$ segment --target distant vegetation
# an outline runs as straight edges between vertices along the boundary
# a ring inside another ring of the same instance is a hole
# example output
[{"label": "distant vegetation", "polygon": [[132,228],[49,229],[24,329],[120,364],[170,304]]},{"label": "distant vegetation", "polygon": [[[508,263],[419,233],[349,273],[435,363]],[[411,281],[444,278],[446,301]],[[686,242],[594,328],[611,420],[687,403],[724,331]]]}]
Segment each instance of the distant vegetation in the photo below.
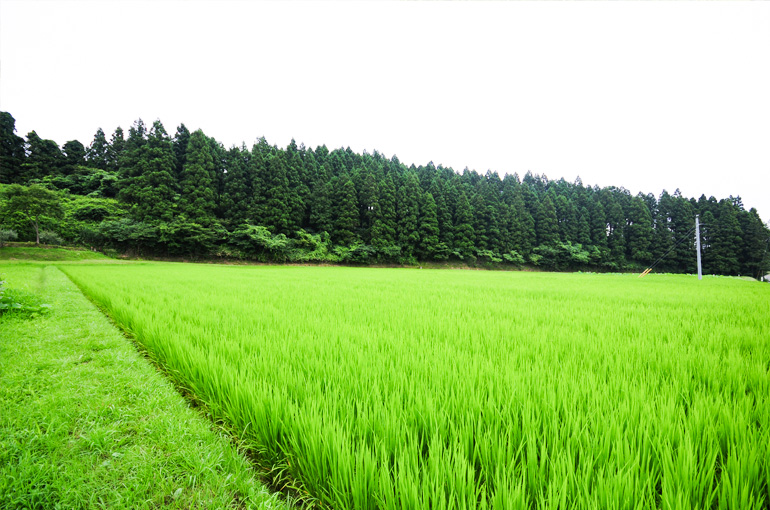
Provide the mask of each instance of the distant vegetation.
[{"label": "distant vegetation", "polygon": [[770,288],[735,278],[707,277],[702,281],[680,275],[554,274],[538,272],[484,272],[322,267],[244,267],[145,263],[113,266],[76,264],[61,267],[87,295],[104,307],[121,326],[133,333],[180,384],[208,403],[215,418],[242,438],[269,470],[277,485],[293,487],[323,508],[354,509],[736,508],[761,510],[770,500],[770,343]]},{"label": "distant vegetation", "polygon": [[[549,180],[545,175],[505,175],[424,165],[407,167],[395,157],[388,159],[378,152],[357,154],[348,149],[308,148],[293,141],[283,150],[261,138],[253,145],[227,148],[199,130],[191,133],[182,123],[172,137],[158,120],[149,129],[140,119],[125,133],[119,126],[109,139],[100,127],[88,147],[74,139],[61,146],[30,131],[25,139],[15,135],[15,119],[4,111],[0,115],[0,184],[15,184],[0,189],[0,230],[14,230],[22,240],[34,240],[37,229],[51,231],[69,243],[140,255],[201,258],[223,257],[265,261],[300,261],[358,263],[414,263],[420,261],[461,261],[472,265],[525,264],[553,270],[587,269],[616,270],[643,268],[665,255],[658,269],[675,272],[695,271],[693,228],[695,214],[701,215],[705,273],[759,276],[767,264],[768,231],[755,209],[745,210],[739,197],[686,199],[679,192],[633,196],[625,188],[586,186],[581,181]],[[54,191],[60,206],[35,207],[35,197],[45,197],[40,188]]]}]

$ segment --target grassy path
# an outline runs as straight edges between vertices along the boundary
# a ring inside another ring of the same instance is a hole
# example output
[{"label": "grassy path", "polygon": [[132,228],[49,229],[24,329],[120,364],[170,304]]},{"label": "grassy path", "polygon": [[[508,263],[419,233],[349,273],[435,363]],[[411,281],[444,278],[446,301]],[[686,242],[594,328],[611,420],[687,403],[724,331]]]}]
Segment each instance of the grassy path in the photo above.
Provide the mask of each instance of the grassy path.
[{"label": "grassy path", "polygon": [[34,317],[6,314],[0,317],[0,509],[29,508],[283,508],[261,485],[247,461],[237,454],[228,440],[211,429],[211,423],[185,403],[169,382],[159,374],[57,268],[43,265],[3,264],[0,269],[7,288],[34,294],[52,307],[48,313]]}]

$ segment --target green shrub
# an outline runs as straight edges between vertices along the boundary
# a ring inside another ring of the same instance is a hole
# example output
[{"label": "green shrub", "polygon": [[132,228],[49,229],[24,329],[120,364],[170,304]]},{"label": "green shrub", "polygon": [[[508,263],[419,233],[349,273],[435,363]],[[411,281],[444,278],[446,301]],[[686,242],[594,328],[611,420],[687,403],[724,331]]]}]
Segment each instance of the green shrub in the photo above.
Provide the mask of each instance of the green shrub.
[{"label": "green shrub", "polygon": [[57,246],[63,244],[63,240],[57,233],[50,231],[40,231],[39,237],[41,244],[51,245],[55,245]]},{"label": "green shrub", "polygon": [[50,305],[42,303],[42,300],[34,294],[16,289],[9,289],[5,288],[5,281],[0,280],[0,316],[7,314],[12,314],[33,317],[45,312],[50,308]]},{"label": "green shrub", "polygon": [[18,237],[17,233],[11,229],[0,229],[0,247],[3,247],[6,242],[16,240]]}]

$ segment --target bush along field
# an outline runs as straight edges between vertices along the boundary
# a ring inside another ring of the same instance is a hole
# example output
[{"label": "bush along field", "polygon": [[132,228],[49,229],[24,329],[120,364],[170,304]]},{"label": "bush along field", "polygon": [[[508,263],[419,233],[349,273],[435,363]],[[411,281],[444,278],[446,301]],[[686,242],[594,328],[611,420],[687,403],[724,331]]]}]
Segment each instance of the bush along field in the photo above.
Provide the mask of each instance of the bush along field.
[{"label": "bush along field", "polygon": [[258,481],[249,462],[201,414],[189,408],[170,383],[138,353],[133,345],[96,309],[60,271],[51,266],[18,264],[0,266],[3,283],[0,287],[0,509],[74,509],[97,508],[126,509],[179,508],[285,508]]},{"label": "bush along field", "polygon": [[770,286],[728,278],[649,275],[514,273],[325,267],[233,267],[147,263],[116,266],[69,265],[61,269],[169,370],[178,383],[207,403],[212,413],[256,452],[275,480],[295,488],[310,502],[334,509],[414,508],[449,509],[569,508],[666,509],[714,508],[763,509],[770,499]]}]

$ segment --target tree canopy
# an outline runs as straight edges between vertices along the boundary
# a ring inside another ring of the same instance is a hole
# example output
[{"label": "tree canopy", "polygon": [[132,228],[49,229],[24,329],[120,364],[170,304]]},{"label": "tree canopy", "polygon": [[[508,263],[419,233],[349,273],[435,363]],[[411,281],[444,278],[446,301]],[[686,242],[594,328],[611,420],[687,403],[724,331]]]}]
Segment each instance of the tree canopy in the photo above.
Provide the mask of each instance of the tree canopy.
[{"label": "tree canopy", "polygon": [[159,119],[149,128],[138,119],[125,134],[119,126],[109,138],[100,127],[88,147],[73,139],[61,147],[31,131],[25,140],[15,134],[15,121],[9,113],[0,111],[0,183],[30,186],[6,189],[0,227],[9,227],[11,215],[27,214],[29,218],[53,218],[57,213],[52,201],[33,215],[33,203],[42,203],[56,191],[94,199],[117,199],[111,214],[83,213],[79,234],[63,224],[59,230],[70,241],[119,250],[159,255],[258,257],[265,260],[323,260],[366,263],[458,260],[470,263],[530,264],[552,269],[585,269],[608,270],[641,269],[654,262],[665,271],[688,272],[695,271],[693,224],[697,213],[703,225],[703,260],[705,273],[755,275],[769,268],[767,248],[770,232],[754,209],[745,210],[739,197],[686,199],[679,191],[634,196],[622,187],[601,188],[535,174],[501,176],[492,170],[482,174],[466,168],[461,172],[432,164],[407,166],[378,152],[358,154],[348,148],[306,147],[293,141],[282,149],[261,138],[250,148],[244,145],[227,149],[200,130],[192,132],[182,123],[171,138]]}]

